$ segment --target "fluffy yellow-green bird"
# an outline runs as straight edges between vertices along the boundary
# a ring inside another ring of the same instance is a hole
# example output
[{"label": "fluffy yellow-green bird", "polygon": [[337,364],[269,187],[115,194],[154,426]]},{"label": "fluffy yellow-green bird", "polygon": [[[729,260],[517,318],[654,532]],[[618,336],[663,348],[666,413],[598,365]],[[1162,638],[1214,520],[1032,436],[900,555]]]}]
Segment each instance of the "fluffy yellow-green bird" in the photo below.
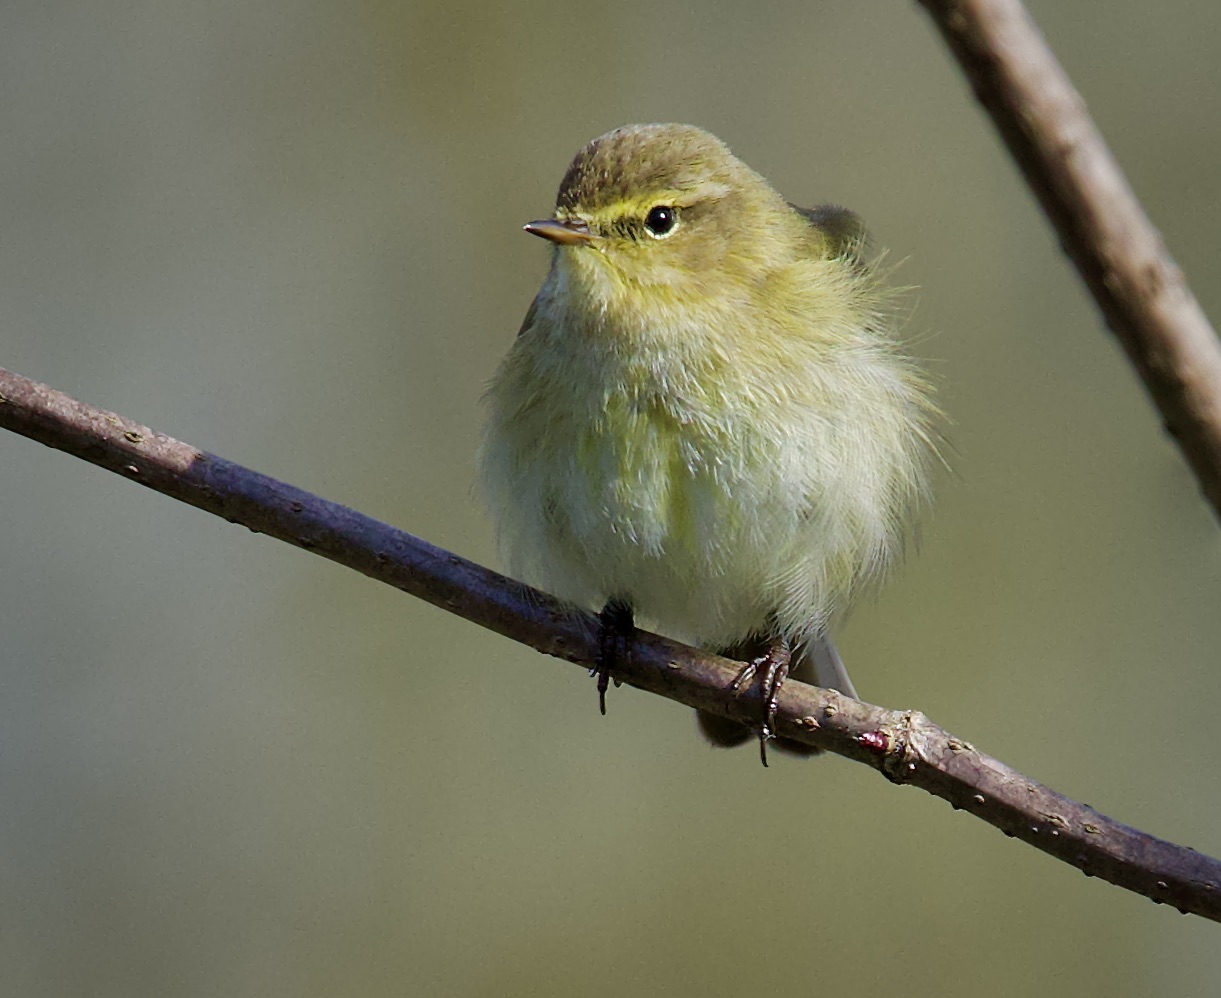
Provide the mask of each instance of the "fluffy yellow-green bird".
[{"label": "fluffy yellow-green bird", "polygon": [[[828,631],[858,596],[883,575],[901,551],[911,515],[926,500],[933,407],[926,382],[898,345],[892,296],[864,254],[865,234],[855,214],[837,207],[797,209],[710,133],[685,124],[627,125],[593,140],[578,153],[562,179],[553,217],[524,226],[553,245],[550,269],[487,393],[488,416],[480,456],[481,482],[508,566],[518,577],[582,606],[602,610],[605,650],[635,621],[676,639],[717,651],[757,650],[734,689],[760,675],[764,708],[758,732],[765,763],[780,686],[791,672],[856,697]],[[700,714],[704,733],[721,745],[745,741],[751,732],[737,723]],[[608,651],[600,664],[600,699],[614,664]]]}]

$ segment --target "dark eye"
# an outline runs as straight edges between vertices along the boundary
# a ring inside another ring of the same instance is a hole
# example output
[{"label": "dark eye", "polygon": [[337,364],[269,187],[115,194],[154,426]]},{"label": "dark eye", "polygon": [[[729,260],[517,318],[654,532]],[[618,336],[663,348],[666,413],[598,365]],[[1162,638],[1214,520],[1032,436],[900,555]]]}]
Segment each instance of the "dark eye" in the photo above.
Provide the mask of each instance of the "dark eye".
[{"label": "dark eye", "polygon": [[673,230],[677,222],[677,210],[670,206],[659,205],[652,208],[647,215],[645,221],[645,226],[652,235],[659,237],[667,235]]}]

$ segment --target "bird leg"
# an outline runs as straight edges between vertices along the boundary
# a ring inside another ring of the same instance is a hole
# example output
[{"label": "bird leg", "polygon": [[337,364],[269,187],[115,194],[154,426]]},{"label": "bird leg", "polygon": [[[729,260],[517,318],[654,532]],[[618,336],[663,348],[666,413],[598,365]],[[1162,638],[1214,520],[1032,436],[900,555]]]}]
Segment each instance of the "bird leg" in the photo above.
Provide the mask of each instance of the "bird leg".
[{"label": "bird leg", "polygon": [[[600,714],[606,715],[606,692],[610,683],[612,669],[626,661],[630,654],[630,647],[635,631],[632,606],[623,600],[613,598],[606,603],[599,616],[598,650],[594,668],[589,671],[591,676],[596,675]],[[615,687],[621,685],[621,680],[614,678]]]},{"label": "bird leg", "polygon": [[765,652],[745,664],[729,688],[736,696],[757,674],[761,675],[760,685],[764,708],[764,717],[759,732],[761,762],[764,766],[768,766],[766,749],[767,741],[774,737],[774,722],[778,707],[779,693],[789,673],[792,654],[788,639],[778,635],[769,637]]}]

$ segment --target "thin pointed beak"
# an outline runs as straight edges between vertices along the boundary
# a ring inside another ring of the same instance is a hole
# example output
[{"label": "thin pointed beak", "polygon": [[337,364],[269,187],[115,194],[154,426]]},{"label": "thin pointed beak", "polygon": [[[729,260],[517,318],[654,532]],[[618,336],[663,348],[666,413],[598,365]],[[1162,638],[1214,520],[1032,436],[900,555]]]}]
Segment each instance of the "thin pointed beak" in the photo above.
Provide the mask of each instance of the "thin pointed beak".
[{"label": "thin pointed beak", "polygon": [[524,231],[546,239],[558,245],[576,245],[587,244],[596,238],[590,231],[587,223],[579,219],[567,219],[563,220],[547,219],[530,222],[523,226]]}]

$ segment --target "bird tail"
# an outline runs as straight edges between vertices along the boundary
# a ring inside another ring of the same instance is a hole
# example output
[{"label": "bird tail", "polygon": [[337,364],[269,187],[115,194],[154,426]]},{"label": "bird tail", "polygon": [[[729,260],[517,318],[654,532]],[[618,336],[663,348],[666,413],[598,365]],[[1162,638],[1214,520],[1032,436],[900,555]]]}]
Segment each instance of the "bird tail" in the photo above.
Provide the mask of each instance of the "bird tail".
[{"label": "bird tail", "polygon": [[810,638],[800,650],[789,675],[800,680],[811,682],[815,685],[836,690],[854,699],[860,699],[848,674],[844,663],[834,643],[828,634],[821,632]]}]

